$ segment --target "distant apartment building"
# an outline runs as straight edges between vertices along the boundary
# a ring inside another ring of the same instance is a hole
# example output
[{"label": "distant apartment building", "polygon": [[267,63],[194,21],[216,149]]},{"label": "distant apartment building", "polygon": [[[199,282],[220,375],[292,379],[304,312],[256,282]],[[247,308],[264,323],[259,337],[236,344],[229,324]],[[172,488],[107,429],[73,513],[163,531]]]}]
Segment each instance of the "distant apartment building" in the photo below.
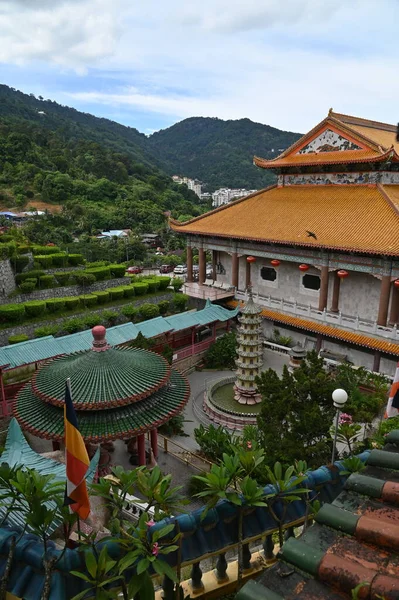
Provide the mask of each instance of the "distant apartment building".
[{"label": "distant apartment building", "polygon": [[212,206],[217,207],[230,202],[230,201],[244,197],[257,191],[258,190],[235,189],[225,188],[221,188],[215,191],[212,195]]},{"label": "distant apartment building", "polygon": [[199,197],[201,197],[202,187],[201,189],[201,184],[198,180],[189,178],[187,177],[183,177],[176,175],[172,176],[172,178],[175,183],[182,184],[186,184],[189,189],[193,191]]}]

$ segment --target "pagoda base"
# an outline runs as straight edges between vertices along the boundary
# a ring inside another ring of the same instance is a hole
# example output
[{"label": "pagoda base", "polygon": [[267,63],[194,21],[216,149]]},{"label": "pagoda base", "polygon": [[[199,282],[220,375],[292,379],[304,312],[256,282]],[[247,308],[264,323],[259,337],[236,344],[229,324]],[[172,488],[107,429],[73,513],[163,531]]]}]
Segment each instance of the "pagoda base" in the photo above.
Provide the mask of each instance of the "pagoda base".
[{"label": "pagoda base", "polygon": [[240,404],[253,405],[257,404],[261,402],[261,396],[257,390],[249,390],[241,388],[234,384],[234,399]]}]

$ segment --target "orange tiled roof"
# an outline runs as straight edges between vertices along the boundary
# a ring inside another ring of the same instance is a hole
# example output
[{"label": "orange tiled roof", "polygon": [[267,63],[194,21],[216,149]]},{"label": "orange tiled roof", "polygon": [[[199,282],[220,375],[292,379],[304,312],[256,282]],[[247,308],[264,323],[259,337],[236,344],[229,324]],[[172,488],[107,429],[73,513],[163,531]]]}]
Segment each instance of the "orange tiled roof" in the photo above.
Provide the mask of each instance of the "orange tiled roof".
[{"label": "orange tiled roof", "polygon": [[387,149],[393,146],[397,152],[399,149],[399,142],[396,141],[396,125],[383,123],[343,114],[331,112],[330,115],[338,121],[345,124],[352,130],[358,133],[368,139],[376,143],[384,149]]},{"label": "orange tiled roof", "polygon": [[254,161],[255,165],[262,168],[274,168],[288,166],[313,166],[325,164],[343,164],[365,162],[379,162],[385,160],[389,156],[389,151],[384,153],[379,152],[369,149],[363,150],[349,150],[339,151],[289,155],[282,158],[277,157],[276,159],[270,160],[263,159],[255,156]]},{"label": "orange tiled roof", "polygon": [[[273,187],[263,190],[219,208],[182,224],[171,220],[171,228],[178,232],[190,234],[209,235],[217,237],[254,240],[264,242],[316,247],[375,254],[399,255],[399,215],[387,197],[397,193],[399,198],[398,186],[362,186],[358,185],[302,186]],[[317,240],[307,237],[306,230],[314,232],[317,236]]]},{"label": "orange tiled roof", "polygon": [[[319,323],[267,309],[263,309],[261,315],[270,320],[309,331],[321,335],[338,339],[345,342],[375,350],[388,354],[399,356],[399,344],[388,342],[388,341],[375,338],[363,334],[345,330],[329,325]],[[238,301],[233,300],[226,303],[229,306],[234,307],[238,305]]]}]

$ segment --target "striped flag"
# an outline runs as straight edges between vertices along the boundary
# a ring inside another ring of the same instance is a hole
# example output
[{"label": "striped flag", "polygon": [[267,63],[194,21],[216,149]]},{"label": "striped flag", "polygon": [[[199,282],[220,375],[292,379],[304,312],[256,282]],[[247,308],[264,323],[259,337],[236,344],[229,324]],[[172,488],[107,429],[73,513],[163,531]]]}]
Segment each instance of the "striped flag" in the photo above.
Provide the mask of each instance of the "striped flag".
[{"label": "striped flag", "polygon": [[70,379],[68,378],[66,383],[64,413],[65,443],[66,473],[66,483],[65,504],[69,505],[71,512],[76,512],[83,520],[87,519],[90,512],[90,506],[85,477],[90,463],[86,448],[83,439],[79,430],[76,416],[72,401]]},{"label": "striped flag", "polygon": [[395,416],[399,415],[399,363],[398,363],[393,382],[390,390],[389,397],[385,413],[385,418],[395,417]]}]

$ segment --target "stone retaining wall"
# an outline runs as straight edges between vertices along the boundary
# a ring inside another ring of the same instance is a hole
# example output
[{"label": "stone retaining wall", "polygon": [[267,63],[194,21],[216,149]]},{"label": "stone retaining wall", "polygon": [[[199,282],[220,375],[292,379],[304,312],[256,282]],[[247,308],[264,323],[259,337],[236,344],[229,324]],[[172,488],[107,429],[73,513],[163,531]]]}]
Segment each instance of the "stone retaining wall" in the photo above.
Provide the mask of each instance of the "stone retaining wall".
[{"label": "stone retaining wall", "polygon": [[[80,314],[73,314],[55,319],[49,322],[44,320],[33,324],[16,326],[1,330],[0,331],[0,346],[4,346],[8,345],[8,338],[14,335],[25,334],[32,338],[33,338],[35,329],[45,325],[62,323],[65,319],[83,316],[87,313]],[[132,303],[136,306],[146,303],[154,303],[156,304],[163,300],[171,300],[171,293],[163,293],[155,296],[137,299],[132,298]],[[100,313],[106,310],[118,310],[122,306],[103,306],[105,307],[91,309],[89,313]]]},{"label": "stone retaining wall", "polygon": [[0,261],[0,303],[6,303],[3,301],[7,300],[7,295],[11,293],[15,290],[15,282],[14,275],[12,270],[10,261],[8,259],[6,260]]},{"label": "stone retaining wall", "polygon": [[[0,304],[21,303],[33,300],[45,300],[55,298],[60,298],[72,296],[77,296],[98,291],[103,291],[109,288],[130,284],[128,278],[115,278],[97,282],[89,286],[82,287],[77,285],[51,288],[39,290],[36,290],[28,294],[21,294],[10,298],[4,297],[0,297]],[[1,280],[1,271],[0,273],[0,282]]]}]

